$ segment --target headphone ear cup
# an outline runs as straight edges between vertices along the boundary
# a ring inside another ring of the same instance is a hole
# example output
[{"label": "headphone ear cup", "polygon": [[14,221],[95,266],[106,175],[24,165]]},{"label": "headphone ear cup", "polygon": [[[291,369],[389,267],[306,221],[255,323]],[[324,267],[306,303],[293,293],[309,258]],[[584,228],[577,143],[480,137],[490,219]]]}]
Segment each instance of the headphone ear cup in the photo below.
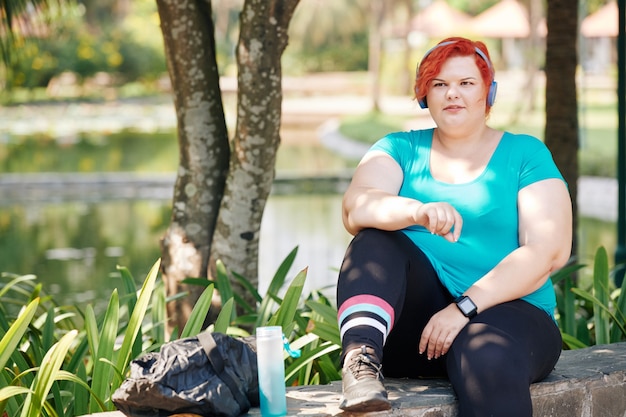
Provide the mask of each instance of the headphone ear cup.
[{"label": "headphone ear cup", "polygon": [[[425,96],[421,99],[418,99],[418,103],[421,109],[424,109],[428,107]],[[419,94],[419,92],[416,85],[415,89],[414,87],[415,96],[417,97]]]},{"label": "headphone ear cup", "polygon": [[487,99],[487,103],[490,107],[494,105],[497,91],[497,83],[494,79],[491,84],[488,92]]}]

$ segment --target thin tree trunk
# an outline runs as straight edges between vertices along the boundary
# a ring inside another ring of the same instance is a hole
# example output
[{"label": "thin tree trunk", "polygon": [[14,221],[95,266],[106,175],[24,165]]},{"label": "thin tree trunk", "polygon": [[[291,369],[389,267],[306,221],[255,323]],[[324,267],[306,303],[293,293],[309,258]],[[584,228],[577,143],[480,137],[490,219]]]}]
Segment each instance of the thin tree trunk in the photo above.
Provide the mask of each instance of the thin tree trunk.
[{"label": "thin tree trunk", "polygon": [[[578,165],[578,147],[579,139],[577,109],[576,81],[575,77],[577,64],[578,7],[572,7],[570,0],[547,0],[547,25],[548,29],[545,72],[546,76],[546,118],[545,141],[552,152],[556,163],[568,183],[574,207],[574,230],[577,230],[577,182],[579,174]],[[573,253],[576,253],[576,237],[574,237]]]},{"label": "thin tree trunk", "polygon": [[[237,128],[231,145],[232,150],[226,187],[211,251],[212,260],[221,260],[227,269],[243,276],[258,286],[258,270],[259,236],[263,211],[269,195],[274,178],[276,156],[280,141],[279,131],[281,122],[282,100],[282,81],[281,56],[288,43],[288,25],[299,0],[246,0],[240,18],[240,36],[237,49],[238,85]],[[252,301],[243,288],[233,281],[235,291]]]},{"label": "thin tree trunk", "polygon": [[179,167],[174,191],[171,223],[161,242],[162,256],[162,270],[168,296],[189,290],[190,297],[168,304],[169,329],[176,327],[181,331],[203,288],[180,283],[187,277],[207,277],[210,248],[226,178],[230,151],[219,83],[219,77],[215,54],[214,30],[210,1],[194,0],[157,0],[169,73],[172,84],[178,124],[179,156]]}]

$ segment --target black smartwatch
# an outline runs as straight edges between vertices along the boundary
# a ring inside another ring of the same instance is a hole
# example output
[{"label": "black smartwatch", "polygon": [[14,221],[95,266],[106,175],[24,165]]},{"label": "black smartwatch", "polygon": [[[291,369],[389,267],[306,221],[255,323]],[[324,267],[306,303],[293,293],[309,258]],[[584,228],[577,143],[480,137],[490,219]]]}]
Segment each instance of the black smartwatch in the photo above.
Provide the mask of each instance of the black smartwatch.
[{"label": "black smartwatch", "polygon": [[474,303],[468,296],[463,295],[454,300],[457,306],[464,316],[469,318],[470,320],[477,315],[477,307]]}]

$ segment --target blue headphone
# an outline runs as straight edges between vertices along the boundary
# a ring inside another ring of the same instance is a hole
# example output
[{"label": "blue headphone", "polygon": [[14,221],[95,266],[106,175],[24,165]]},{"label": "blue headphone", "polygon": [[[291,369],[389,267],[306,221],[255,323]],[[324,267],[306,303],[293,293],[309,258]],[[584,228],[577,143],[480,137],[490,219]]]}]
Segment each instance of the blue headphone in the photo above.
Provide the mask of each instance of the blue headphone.
[{"label": "blue headphone", "polygon": [[[497,82],[494,80],[492,80],[487,96],[487,104],[492,107],[495,101],[497,89]],[[483,51],[476,47],[475,48],[476,52],[487,64],[492,73],[494,73],[494,70],[492,64]],[[443,42],[435,46],[428,50],[424,56],[421,61],[422,63],[428,56],[432,51],[440,47],[456,43],[456,41],[446,41],[448,42]],[[425,96],[424,98],[418,100],[420,108],[424,109],[428,107]],[[416,71],[416,80],[419,73],[419,65]],[[418,94],[417,87],[415,87],[415,91],[416,95]]]}]

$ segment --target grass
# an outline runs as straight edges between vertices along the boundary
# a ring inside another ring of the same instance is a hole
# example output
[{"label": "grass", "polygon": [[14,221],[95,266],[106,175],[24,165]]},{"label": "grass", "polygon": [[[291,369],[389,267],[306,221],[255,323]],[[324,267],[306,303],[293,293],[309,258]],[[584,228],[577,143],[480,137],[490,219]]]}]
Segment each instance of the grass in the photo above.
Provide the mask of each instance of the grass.
[{"label": "grass", "polygon": [[369,112],[365,114],[349,116],[344,118],[339,128],[341,134],[354,140],[365,143],[371,143],[391,132],[402,130],[405,123],[411,119],[411,117],[403,116],[398,116],[376,112]]}]

